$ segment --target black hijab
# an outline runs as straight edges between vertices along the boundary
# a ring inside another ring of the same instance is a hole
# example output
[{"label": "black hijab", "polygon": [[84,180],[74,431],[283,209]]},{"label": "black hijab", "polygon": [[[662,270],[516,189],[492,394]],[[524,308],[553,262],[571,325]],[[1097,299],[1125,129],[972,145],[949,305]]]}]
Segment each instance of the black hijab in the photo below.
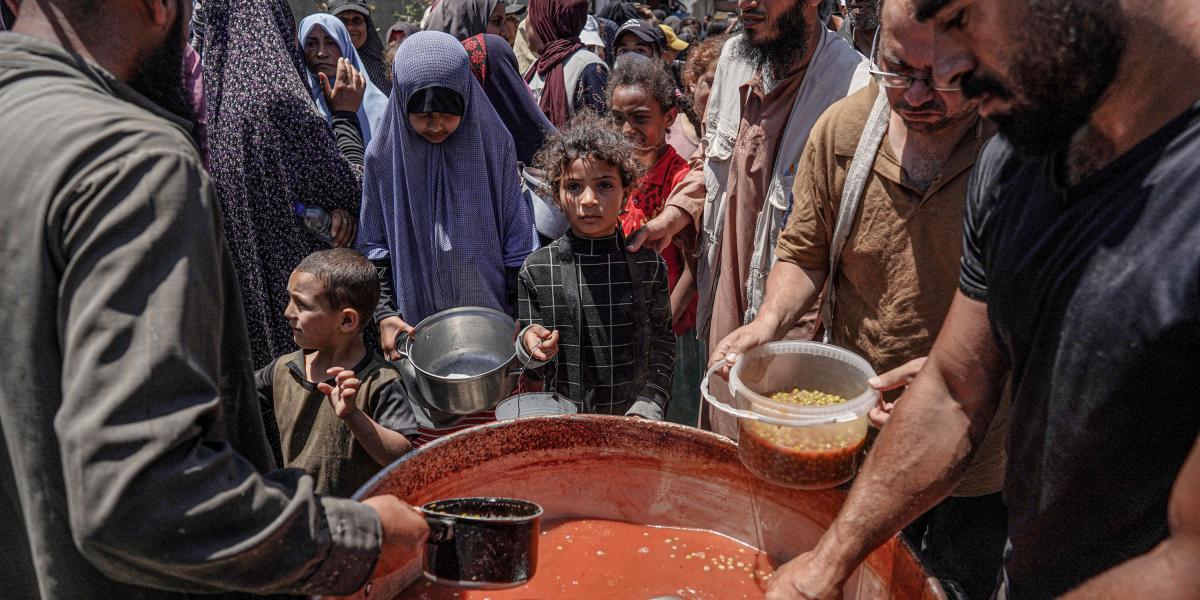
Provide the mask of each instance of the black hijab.
[{"label": "black hijab", "polygon": [[463,40],[463,44],[471,60],[472,72],[481,84],[486,96],[512,136],[516,149],[517,160],[526,165],[532,164],[533,157],[541,148],[547,136],[557,131],[544,114],[518,70],[516,58],[512,49],[504,39],[490,34],[482,34]]}]

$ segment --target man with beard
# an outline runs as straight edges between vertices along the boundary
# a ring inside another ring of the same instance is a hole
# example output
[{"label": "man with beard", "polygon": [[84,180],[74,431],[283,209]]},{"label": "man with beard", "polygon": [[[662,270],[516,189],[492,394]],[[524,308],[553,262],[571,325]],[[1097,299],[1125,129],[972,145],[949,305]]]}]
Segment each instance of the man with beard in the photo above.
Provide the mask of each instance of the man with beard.
[{"label": "man with beard", "polygon": [[868,54],[879,26],[880,20],[879,16],[880,0],[850,0],[846,5],[847,15],[838,33],[857,50],[864,54]]},{"label": "man with beard", "polygon": [[[816,120],[830,105],[859,89],[869,81],[868,61],[820,22],[817,13],[821,0],[743,0],[740,6],[744,32],[731,38],[722,49],[707,110],[707,130],[688,177],[678,186],[662,212],[631,237],[631,252],[646,244],[661,250],[685,229],[699,244],[697,334],[712,347],[736,328],[753,319],[765,290],[765,279],[774,261],[774,245],[791,205],[791,191],[802,149]],[[722,413],[713,415],[712,430],[731,437],[738,435],[735,420]],[[726,386],[715,386],[712,391],[728,399]],[[811,319],[796,335],[811,335]]]},{"label": "man with beard", "polygon": [[[979,120],[976,102],[965,99],[958,86],[930,79],[934,60],[934,30],[912,19],[912,0],[888,0],[883,7],[884,27],[873,58],[875,84],[833,105],[815,125],[797,170],[792,213],[775,249],[779,261],[771,271],[761,310],[753,322],[733,332],[715,347],[711,361],[735,362],[740,354],[784,336],[814,303],[828,280],[837,297],[825,326],[833,342],[864,357],[881,374],[928,355],[957,287],[964,207],[970,171],[991,131]],[[1000,492],[1003,484],[1003,440],[1005,417],[994,418],[987,441],[949,497],[922,516],[904,532],[952,598],[988,599],[999,571],[1006,537],[1005,508]],[[831,250],[839,255],[835,275],[830,280]],[[870,416],[880,426],[887,414],[879,409]],[[884,394],[890,405],[898,393]],[[839,219],[845,205],[847,218]]]},{"label": "man with beard", "polygon": [[1004,396],[1011,404],[1005,496],[1008,505],[1010,553],[1005,567],[1009,598],[1198,598],[1200,585],[1200,401],[1180,378],[1200,365],[1200,88],[1199,4],[1192,0],[916,0],[917,14],[937,27],[937,80],[961,80],[965,95],[980,100],[980,114],[997,122],[1001,133],[983,152],[968,191],[960,288],[928,360],[900,399],[837,518],[813,550],[785,566],[772,582],[771,598],[833,598],[851,571],[869,552],[953,488]]},{"label": "man with beard", "polygon": [[184,30],[192,6],[189,0],[40,0],[25,2],[14,33],[0,33],[0,144],[8,150],[0,164],[0,189],[6,190],[0,298],[7,317],[0,322],[0,426],[5,450],[0,465],[0,545],[6,557],[1,584],[6,598],[170,598],[220,592],[345,594],[356,590],[373,574],[393,569],[414,552],[428,530],[415,511],[390,495],[359,502],[314,495],[312,478],[295,470],[275,471],[254,391],[242,304],[214,193],[182,115],[190,113],[181,84]]}]

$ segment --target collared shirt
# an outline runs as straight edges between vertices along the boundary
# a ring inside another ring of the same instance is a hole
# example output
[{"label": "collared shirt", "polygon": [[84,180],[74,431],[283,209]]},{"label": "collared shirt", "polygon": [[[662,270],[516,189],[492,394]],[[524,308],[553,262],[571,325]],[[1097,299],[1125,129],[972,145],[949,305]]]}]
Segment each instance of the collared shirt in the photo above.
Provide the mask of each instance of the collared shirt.
[{"label": "collared shirt", "polygon": [[[957,288],[965,201],[969,173],[991,131],[977,123],[960,140],[929,187],[923,190],[909,183],[886,135],[881,143],[833,283],[837,298],[831,328],[835,342],[865,358],[879,374],[928,354],[940,330]],[[840,206],[846,177],[866,121],[880,89],[874,84],[833,105],[816,124],[803,153],[794,188],[793,212],[775,247],[778,258],[809,270],[828,271],[833,226]],[[955,494],[971,496],[1000,491],[1003,480],[1003,428],[1007,415],[993,420],[993,434],[986,449],[976,453],[976,463],[985,465],[973,471]]]},{"label": "collared shirt", "polygon": [[3,318],[0,327],[5,367],[0,373],[1,466],[0,499],[8,525],[0,527],[8,598],[176,598],[188,593],[244,592],[345,594],[360,587],[372,570],[382,537],[378,517],[369,506],[313,494],[311,478],[292,470],[275,471],[254,390],[239,283],[224,238],[217,199],[185,122],[167,113],[99,67],[46,41],[0,32],[0,127],[7,150],[0,164],[0,188],[6,193],[0,231]]}]

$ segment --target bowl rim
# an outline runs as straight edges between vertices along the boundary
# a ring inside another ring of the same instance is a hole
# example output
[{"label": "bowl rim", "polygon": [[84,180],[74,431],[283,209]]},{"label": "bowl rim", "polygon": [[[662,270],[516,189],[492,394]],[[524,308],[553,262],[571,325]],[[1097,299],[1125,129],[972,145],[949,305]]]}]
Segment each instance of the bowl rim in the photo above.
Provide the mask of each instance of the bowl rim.
[{"label": "bowl rim", "polygon": [[731,395],[735,397],[740,393],[748,397],[751,412],[781,420],[793,420],[795,426],[811,426],[831,420],[856,420],[864,416],[877,401],[880,393],[867,383],[865,391],[841,404],[821,406],[802,406],[777,402],[752,390],[741,381],[740,374],[743,367],[755,358],[764,355],[799,354],[824,357],[845,363],[861,372],[866,380],[875,376],[875,371],[865,359],[849,350],[836,346],[819,342],[786,340],[766,343],[743,354],[730,370],[729,385]]}]

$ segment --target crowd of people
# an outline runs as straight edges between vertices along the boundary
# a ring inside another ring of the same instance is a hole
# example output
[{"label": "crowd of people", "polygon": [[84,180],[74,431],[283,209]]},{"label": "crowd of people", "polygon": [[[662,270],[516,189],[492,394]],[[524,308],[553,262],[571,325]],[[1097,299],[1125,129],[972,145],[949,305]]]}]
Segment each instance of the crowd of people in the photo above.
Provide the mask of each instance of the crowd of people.
[{"label": "crowd of people", "polygon": [[737,15],[690,15],[679,3],[612,0],[433,0],[419,24],[399,22],[381,33],[365,0],[336,0],[297,21],[285,0],[0,0],[0,189],[5,190],[0,339],[7,368],[0,377],[3,589],[14,598],[181,597],[191,594],[349,594],[417,554],[428,530],[420,513],[395,496],[346,499],[384,466],[440,437],[496,420],[492,410],[466,416],[438,412],[397,366],[401,342],[424,318],[461,306],[485,307],[512,316],[521,390],[554,392],[581,412],[685,423],[738,440],[737,422],[699,401],[706,368],[724,378],[742,354],[776,339],[819,340],[849,349],[871,363],[880,400],[868,417],[879,432],[839,514],[814,549],[783,564],[765,592],[770,600],[836,598],[868,553],[900,534],[952,598],[1200,598],[1200,403],[1178,381],[1200,362],[1200,12],[1193,0],[740,0]]}]

